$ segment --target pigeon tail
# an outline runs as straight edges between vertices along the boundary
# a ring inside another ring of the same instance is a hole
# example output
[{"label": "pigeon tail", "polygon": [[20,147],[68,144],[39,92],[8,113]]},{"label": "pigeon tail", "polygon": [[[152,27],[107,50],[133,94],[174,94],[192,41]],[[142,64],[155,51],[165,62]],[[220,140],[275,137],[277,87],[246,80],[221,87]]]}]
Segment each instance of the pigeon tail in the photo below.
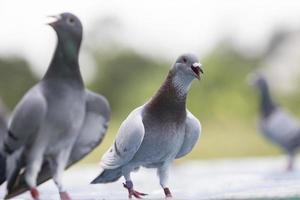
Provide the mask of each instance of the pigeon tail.
[{"label": "pigeon tail", "polygon": [[91,183],[91,184],[106,183],[114,182],[118,180],[122,175],[122,170],[120,166],[119,168],[111,169],[106,169],[101,172],[100,175],[95,178]]}]

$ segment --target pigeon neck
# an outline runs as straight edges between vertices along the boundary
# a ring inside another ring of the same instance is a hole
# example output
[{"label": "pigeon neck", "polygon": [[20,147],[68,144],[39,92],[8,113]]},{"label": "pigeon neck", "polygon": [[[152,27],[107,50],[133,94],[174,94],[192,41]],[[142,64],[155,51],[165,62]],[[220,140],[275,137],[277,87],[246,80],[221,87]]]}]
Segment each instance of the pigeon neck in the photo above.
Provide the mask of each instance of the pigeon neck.
[{"label": "pigeon neck", "polygon": [[169,115],[174,117],[174,118],[178,120],[183,116],[185,117],[186,111],[186,101],[187,93],[189,86],[183,84],[179,84],[180,79],[171,71],[170,71],[165,81],[155,95],[149,102],[147,106],[148,111],[154,113],[158,114],[161,118],[165,115]]},{"label": "pigeon neck", "polygon": [[69,80],[67,81],[73,80],[83,84],[83,80],[82,79],[78,61],[79,50],[80,48],[80,44],[77,45],[73,42],[67,39],[63,40],[58,37],[58,43],[55,52],[45,76],[44,79],[56,79]]},{"label": "pigeon neck", "polygon": [[273,112],[276,107],[270,95],[270,93],[267,84],[260,86],[261,98],[261,106],[260,104],[261,110],[261,114],[263,118],[269,117],[272,112]]},{"label": "pigeon neck", "polygon": [[177,92],[178,96],[186,97],[189,90],[191,86],[192,80],[193,82],[194,77],[190,76],[188,76],[179,71],[179,72],[176,73],[171,70],[169,73],[170,78],[173,86]]}]

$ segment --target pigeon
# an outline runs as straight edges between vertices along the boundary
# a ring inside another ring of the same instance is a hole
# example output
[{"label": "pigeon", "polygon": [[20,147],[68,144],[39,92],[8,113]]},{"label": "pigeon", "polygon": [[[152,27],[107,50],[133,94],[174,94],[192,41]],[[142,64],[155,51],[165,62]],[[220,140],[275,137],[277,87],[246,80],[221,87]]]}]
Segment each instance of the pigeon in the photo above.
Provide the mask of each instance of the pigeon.
[{"label": "pigeon", "polygon": [[199,79],[203,73],[203,69],[197,58],[192,54],[182,54],[176,61],[170,70],[163,84],[154,96],[148,102],[132,111],[121,125],[113,144],[103,156],[100,165],[101,166],[100,175],[91,182],[92,184],[113,182],[118,180],[122,175],[125,179],[124,187],[128,190],[129,198],[135,197],[140,198],[147,194],[135,191],[131,177],[131,172],[139,169],[139,167],[156,168],[160,183],[167,198],[172,196],[167,184],[168,172],[171,164],[173,160],[184,156],[190,152],[197,142],[201,131],[201,126],[199,121],[191,112],[186,109],[186,98],[193,79]]},{"label": "pigeon", "polygon": [[297,151],[300,146],[300,122],[294,117],[289,113],[284,110],[276,103],[273,100],[270,93],[268,84],[265,77],[259,74],[256,74],[251,77],[250,83],[254,86],[259,90],[260,98],[260,108],[259,129],[262,134],[273,143],[281,147],[284,152],[288,155],[288,159],[287,170],[289,171],[293,170],[294,165],[295,155]]},{"label": "pigeon", "polygon": [[62,176],[65,169],[78,161],[94,149],[102,140],[106,132],[110,116],[110,108],[107,100],[102,96],[85,89],[80,71],[78,59],[82,36],[82,25],[79,19],[74,15],[70,13],[63,13],[54,17],[56,20],[48,24],[56,31],[58,40],[56,49],[47,71],[42,80],[30,89],[19,102],[14,110],[10,121],[9,126],[4,138],[3,150],[6,155],[6,159],[7,171],[6,176],[8,193],[5,198],[11,198],[29,189],[33,199],[38,200],[40,196],[36,186],[53,177],[62,200],[67,200],[71,199],[64,187],[62,183]]}]

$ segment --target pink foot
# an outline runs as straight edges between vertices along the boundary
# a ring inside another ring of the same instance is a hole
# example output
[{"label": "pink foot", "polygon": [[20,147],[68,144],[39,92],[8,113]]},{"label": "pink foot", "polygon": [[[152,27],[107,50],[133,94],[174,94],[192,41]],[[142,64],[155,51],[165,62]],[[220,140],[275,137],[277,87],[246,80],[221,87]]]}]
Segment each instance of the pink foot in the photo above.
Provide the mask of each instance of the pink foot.
[{"label": "pink foot", "polygon": [[166,198],[172,198],[172,195],[169,189],[170,188],[165,187],[167,188],[164,188],[164,191]]},{"label": "pink foot", "polygon": [[68,193],[66,192],[61,192],[59,193],[60,195],[61,200],[71,200],[71,199]]},{"label": "pink foot", "polygon": [[140,199],[143,197],[141,196],[146,196],[147,194],[139,192],[133,189],[133,185],[131,181],[126,181],[126,183],[123,183],[123,185],[128,191],[129,196],[128,194],[128,196],[131,200],[132,196],[133,196],[138,199]]},{"label": "pink foot", "polygon": [[31,188],[30,191],[31,195],[34,200],[39,200],[39,193],[37,189],[35,188]]},{"label": "pink foot", "polygon": [[293,170],[293,168],[289,166],[287,167],[286,168],[287,173],[288,172],[292,172]]},{"label": "pink foot", "polygon": [[289,162],[286,168],[287,173],[288,172],[292,172],[294,170],[293,165],[294,164]]}]

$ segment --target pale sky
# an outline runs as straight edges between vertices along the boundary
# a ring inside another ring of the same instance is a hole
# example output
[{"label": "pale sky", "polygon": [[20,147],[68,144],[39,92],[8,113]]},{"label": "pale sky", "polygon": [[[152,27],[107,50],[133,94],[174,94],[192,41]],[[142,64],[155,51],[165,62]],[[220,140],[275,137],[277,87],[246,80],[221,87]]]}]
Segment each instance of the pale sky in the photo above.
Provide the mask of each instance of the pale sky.
[{"label": "pale sky", "polygon": [[[23,55],[33,64],[35,71],[39,74],[44,73],[51,57],[56,41],[55,35],[51,28],[45,25],[47,15],[57,14],[66,11],[76,14],[81,20],[84,26],[84,30],[94,29],[93,22],[102,17],[115,16],[121,21],[123,29],[119,36],[124,43],[140,52],[161,56],[171,61],[179,54],[187,52],[195,52],[199,55],[205,55],[220,39],[230,36],[240,47],[256,52],[263,48],[267,39],[278,26],[294,29],[300,28],[300,1],[284,0],[212,0],[134,0],[127,1],[121,0],[90,0],[86,1],[56,0],[47,1],[33,0],[20,1],[16,0],[0,0],[0,55]],[[81,58],[82,66],[90,63],[87,59]],[[84,53],[84,42],[83,44],[83,55]]]}]

